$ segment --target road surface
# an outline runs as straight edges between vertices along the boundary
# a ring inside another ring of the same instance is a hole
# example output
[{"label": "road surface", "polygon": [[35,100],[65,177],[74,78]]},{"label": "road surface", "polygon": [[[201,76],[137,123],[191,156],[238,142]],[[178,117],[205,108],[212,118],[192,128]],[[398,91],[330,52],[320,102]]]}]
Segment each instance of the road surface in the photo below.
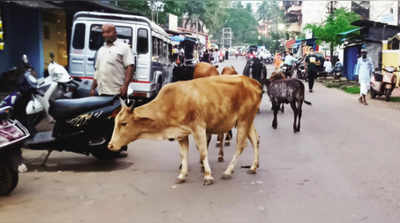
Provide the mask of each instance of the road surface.
[{"label": "road surface", "polygon": [[[188,183],[176,185],[175,180],[178,174],[179,156],[178,144],[174,142],[142,140],[129,144],[128,157],[112,162],[102,162],[89,157],[68,153],[55,153],[50,157],[46,170],[39,167],[44,152],[23,151],[31,170],[20,176],[20,183],[11,196],[0,198],[0,223],[34,222],[47,223],[94,222],[98,223],[183,222],[257,222],[300,223],[321,222],[325,223],[376,222],[400,223],[400,119],[399,110],[379,101],[370,102],[369,106],[358,104],[356,97],[335,89],[329,89],[317,84],[313,94],[306,93],[306,99],[312,102],[312,106],[304,105],[301,133],[294,134],[292,130],[293,115],[290,106],[286,106],[286,113],[278,115],[278,130],[271,129],[272,115],[269,101],[264,97],[261,111],[256,118],[255,124],[260,137],[260,168],[257,175],[249,175],[239,166],[251,164],[253,151],[249,145],[242,155],[231,180],[220,179],[234,151],[234,145],[225,149],[225,163],[218,163],[214,136],[210,148],[210,164],[216,181],[214,185],[204,187],[199,162],[199,156],[191,139]],[[224,65],[234,65],[239,71],[243,70],[244,60],[230,59]]]}]

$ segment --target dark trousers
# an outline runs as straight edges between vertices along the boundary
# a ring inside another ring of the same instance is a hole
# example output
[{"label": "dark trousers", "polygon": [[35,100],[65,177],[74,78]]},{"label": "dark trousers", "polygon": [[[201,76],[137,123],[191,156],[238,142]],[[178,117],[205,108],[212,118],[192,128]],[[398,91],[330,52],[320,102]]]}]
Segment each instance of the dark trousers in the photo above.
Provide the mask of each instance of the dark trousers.
[{"label": "dark trousers", "polygon": [[309,90],[312,90],[313,89],[315,77],[317,76],[317,72],[315,71],[309,71],[308,74],[308,78]]}]

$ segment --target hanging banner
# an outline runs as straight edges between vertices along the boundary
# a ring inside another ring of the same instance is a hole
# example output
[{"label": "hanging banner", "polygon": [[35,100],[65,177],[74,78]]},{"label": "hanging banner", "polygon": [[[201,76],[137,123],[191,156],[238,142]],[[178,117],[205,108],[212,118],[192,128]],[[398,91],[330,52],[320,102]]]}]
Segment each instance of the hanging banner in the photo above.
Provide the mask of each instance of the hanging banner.
[{"label": "hanging banner", "polygon": [[2,8],[0,8],[0,51],[3,50],[4,50],[4,35],[2,19]]}]

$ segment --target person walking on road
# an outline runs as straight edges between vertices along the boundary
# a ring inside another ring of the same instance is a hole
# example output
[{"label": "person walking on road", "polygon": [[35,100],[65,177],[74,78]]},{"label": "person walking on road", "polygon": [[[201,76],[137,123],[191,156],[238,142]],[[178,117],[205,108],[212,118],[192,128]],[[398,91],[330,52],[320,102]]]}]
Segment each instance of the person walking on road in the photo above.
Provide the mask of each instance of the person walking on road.
[{"label": "person walking on road", "polygon": [[93,96],[96,94],[96,88],[99,95],[113,96],[120,95],[126,98],[127,94],[128,86],[132,79],[134,68],[134,57],[131,49],[128,44],[125,43],[121,40],[117,39],[117,34],[115,26],[111,24],[104,24],[102,27],[102,33],[105,43],[98,51],[96,59],[94,78],[91,88],[90,95]]},{"label": "person walking on road", "polygon": [[282,63],[282,58],[280,54],[281,53],[276,53],[275,56],[274,61],[274,65],[275,71],[279,70],[280,67]]},{"label": "person walking on road", "polygon": [[361,51],[361,57],[358,59],[355,71],[355,75],[359,75],[358,76],[360,87],[360,93],[359,102],[365,105],[369,105],[368,104],[366,100],[366,96],[370,87],[371,77],[374,67],[373,63],[370,57],[367,57],[367,51],[363,48]]},{"label": "person walking on road", "polygon": [[321,62],[320,62],[318,57],[314,52],[313,48],[310,48],[309,55],[308,54],[305,60],[307,69],[308,79],[309,91],[310,93],[313,92],[314,81],[317,75],[318,71],[318,67],[319,67]]}]

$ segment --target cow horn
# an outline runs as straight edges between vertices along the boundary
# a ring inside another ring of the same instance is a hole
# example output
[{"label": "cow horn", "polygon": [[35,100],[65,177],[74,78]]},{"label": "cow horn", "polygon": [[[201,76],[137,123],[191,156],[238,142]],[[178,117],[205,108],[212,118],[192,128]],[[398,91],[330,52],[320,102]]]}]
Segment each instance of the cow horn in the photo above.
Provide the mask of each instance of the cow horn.
[{"label": "cow horn", "polygon": [[124,107],[128,107],[125,101],[122,97],[119,97],[121,106]]},{"label": "cow horn", "polygon": [[136,103],[135,99],[129,100],[128,98],[128,104],[127,105],[129,109],[130,112],[134,112],[133,111],[135,107],[135,101]]}]

